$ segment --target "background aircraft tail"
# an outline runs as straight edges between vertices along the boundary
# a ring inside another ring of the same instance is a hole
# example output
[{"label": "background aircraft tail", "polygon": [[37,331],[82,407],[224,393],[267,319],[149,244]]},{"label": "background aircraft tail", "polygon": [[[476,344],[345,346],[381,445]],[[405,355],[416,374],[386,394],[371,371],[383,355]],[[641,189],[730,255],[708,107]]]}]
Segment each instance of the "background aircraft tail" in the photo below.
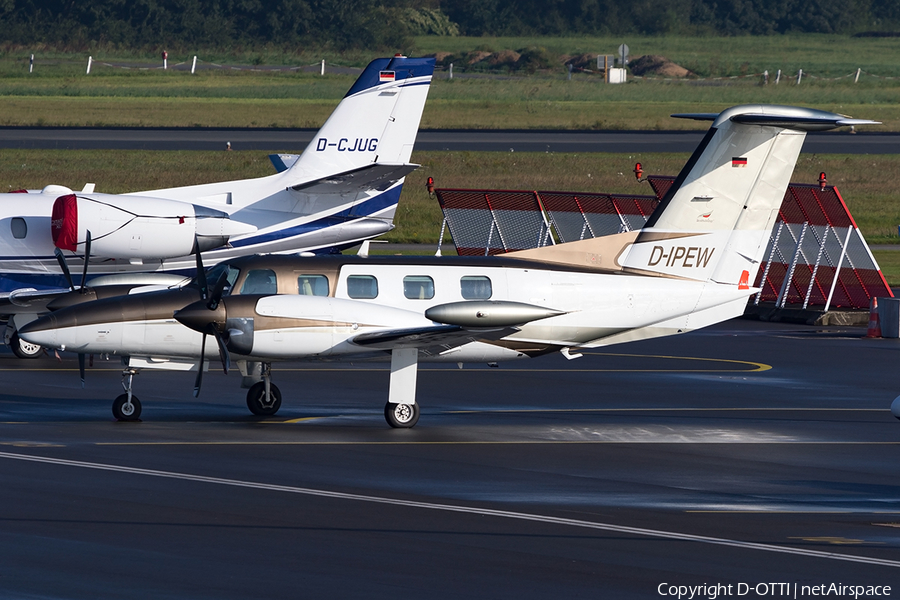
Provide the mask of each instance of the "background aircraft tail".
[{"label": "background aircraft tail", "polygon": [[396,57],[372,60],[298,159],[286,172],[296,185],[334,175],[351,172],[376,164],[404,164],[409,162],[433,74],[435,59]]},{"label": "background aircraft tail", "polygon": [[714,121],[706,135],[629,249],[618,261],[626,271],[736,285],[740,289],[749,289],[750,279],[757,271],[771,231],[807,132],[831,129],[844,126],[875,123],[817,110],[784,106],[749,105],[730,108],[719,114],[673,115],[677,117]]}]

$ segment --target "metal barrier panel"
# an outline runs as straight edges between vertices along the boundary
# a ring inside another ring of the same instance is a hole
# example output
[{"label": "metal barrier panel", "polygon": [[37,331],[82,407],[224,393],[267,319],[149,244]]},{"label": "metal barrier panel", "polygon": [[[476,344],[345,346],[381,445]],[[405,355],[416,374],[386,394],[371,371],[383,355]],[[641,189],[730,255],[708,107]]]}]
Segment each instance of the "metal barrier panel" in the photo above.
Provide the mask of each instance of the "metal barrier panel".
[{"label": "metal barrier panel", "polygon": [[[773,302],[780,307],[792,305],[865,309],[873,296],[893,296],[876,262],[837,189],[833,186],[790,184],[787,190],[755,281],[760,290],[753,302]],[[675,181],[675,177],[651,176],[647,178],[656,196],[647,196],[592,193],[485,190],[435,190],[460,255],[494,254],[542,246],[552,242],[551,227],[560,241],[567,242],[640,229]]]},{"label": "metal barrier panel", "polygon": [[893,295],[836,187],[801,184],[791,184],[787,190],[755,283],[761,290],[754,302],[773,302],[780,307],[791,305],[864,309],[868,307],[871,297]]},{"label": "metal barrier panel", "polygon": [[537,193],[541,202],[548,214],[553,227],[560,241],[567,242],[603,236],[642,228],[658,200],[652,196],[631,196],[595,193],[551,192],[542,191]]},{"label": "metal barrier panel", "polygon": [[542,210],[535,193],[527,191],[487,190],[439,189],[435,191],[448,225],[459,255],[475,255],[496,254],[541,246],[547,243],[548,233]]},{"label": "metal barrier panel", "polygon": [[649,176],[646,178],[657,197],[657,198],[661,200],[672,186],[676,178],[671,176]]}]

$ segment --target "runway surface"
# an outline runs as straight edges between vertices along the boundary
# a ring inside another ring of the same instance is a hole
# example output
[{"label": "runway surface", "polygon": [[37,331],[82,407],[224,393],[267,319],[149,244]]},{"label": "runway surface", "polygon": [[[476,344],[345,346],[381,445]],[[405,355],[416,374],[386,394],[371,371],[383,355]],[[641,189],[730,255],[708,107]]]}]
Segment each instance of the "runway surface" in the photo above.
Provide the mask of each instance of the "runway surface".
[{"label": "runway surface", "polygon": [[[303,150],[317,130],[309,129],[205,129],[99,128],[36,128],[0,127],[0,148],[195,150],[224,150],[229,141],[234,150],[248,150],[297,153]],[[422,151],[577,152],[693,152],[705,132],[647,131],[529,131],[444,130],[421,130],[416,141],[416,149]],[[806,153],[883,154],[900,152],[900,133],[858,133],[809,133],[802,149]]]},{"label": "runway surface", "polygon": [[276,366],[274,378],[286,398],[279,415],[263,420],[249,416],[236,374],[208,373],[200,399],[191,398],[193,374],[142,373],[136,380],[136,392],[143,402],[143,423],[115,423],[110,414],[111,399],[121,392],[118,363],[97,360],[82,391],[73,356],[25,362],[0,355],[0,598],[285,598],[316,597],[425,598],[653,598],[672,585],[728,585],[749,584],[745,598],[779,595],[756,584],[801,586],[832,584],[896,587],[900,581],[900,424],[888,410],[899,389],[900,340],[865,339],[861,328],[811,328],[737,320],[690,335],[612,347],[569,362],[559,355],[493,367],[424,364],[418,379],[422,418],[413,430],[391,430],[382,419],[388,376],[385,364],[288,364]]}]

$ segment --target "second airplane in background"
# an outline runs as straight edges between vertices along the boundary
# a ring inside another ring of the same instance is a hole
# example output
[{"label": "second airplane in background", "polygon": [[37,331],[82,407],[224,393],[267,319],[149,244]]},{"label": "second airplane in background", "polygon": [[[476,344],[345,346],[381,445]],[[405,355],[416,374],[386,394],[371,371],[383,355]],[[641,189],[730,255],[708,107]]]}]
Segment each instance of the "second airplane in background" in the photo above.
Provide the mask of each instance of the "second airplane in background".
[{"label": "second airplane in background", "polygon": [[60,186],[49,186],[37,193],[0,195],[0,320],[7,320],[5,339],[19,356],[38,355],[40,346],[21,343],[17,330],[46,310],[47,301],[71,287],[56,255],[59,248],[65,259],[92,277],[90,298],[105,295],[100,286],[110,286],[109,295],[123,293],[120,284],[170,284],[193,272],[195,259],[189,255],[203,250],[207,265],[252,253],[277,253],[320,252],[347,247],[391,230],[405,175],[418,167],[409,162],[434,69],[434,59],[397,57],[377,59],[370,63],[302,154],[288,169],[267,177],[113,195],[94,192],[91,184],[79,193]]}]

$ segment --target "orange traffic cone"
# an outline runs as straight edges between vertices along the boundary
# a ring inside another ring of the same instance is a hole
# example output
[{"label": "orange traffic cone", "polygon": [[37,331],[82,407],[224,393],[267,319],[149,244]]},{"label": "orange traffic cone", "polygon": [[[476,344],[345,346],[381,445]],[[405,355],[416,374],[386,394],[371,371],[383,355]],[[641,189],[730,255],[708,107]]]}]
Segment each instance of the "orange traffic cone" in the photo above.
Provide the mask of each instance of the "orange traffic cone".
[{"label": "orange traffic cone", "polygon": [[873,297],[870,302],[870,316],[866,338],[878,338],[882,337],[879,317],[878,312],[878,306],[877,297]]}]

